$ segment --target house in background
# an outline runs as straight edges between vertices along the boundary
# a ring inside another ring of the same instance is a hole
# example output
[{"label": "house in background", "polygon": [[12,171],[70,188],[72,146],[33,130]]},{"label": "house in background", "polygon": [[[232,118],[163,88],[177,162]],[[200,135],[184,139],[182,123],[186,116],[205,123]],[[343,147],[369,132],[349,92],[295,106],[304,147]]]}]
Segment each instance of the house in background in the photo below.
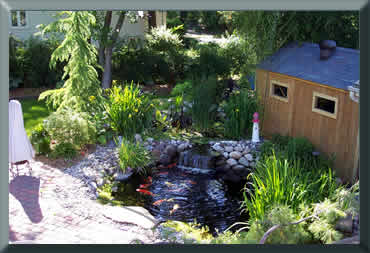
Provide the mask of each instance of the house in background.
[{"label": "house in background", "polygon": [[[11,11],[9,18],[9,32],[17,38],[23,40],[27,39],[39,31],[40,30],[36,27],[41,24],[45,24],[46,25],[56,20],[54,16],[58,11]],[[133,36],[144,36],[147,31],[152,27],[166,26],[166,11],[143,11],[143,18],[139,18],[138,23],[130,23],[126,18],[120,33],[120,37]],[[118,20],[118,15],[113,15],[112,20],[112,28]]]},{"label": "house in background", "polygon": [[264,135],[268,137],[275,133],[297,137],[307,137],[319,151],[328,155],[334,154],[336,158],[334,166],[339,177],[346,182],[350,182],[357,178],[359,174],[359,81],[359,50],[337,47],[333,47],[330,51],[329,57],[325,59],[320,56],[326,54],[326,49],[320,49],[319,44],[305,43],[291,43],[264,61],[257,67],[256,76],[256,92],[261,99],[264,107],[263,120],[261,128]]}]

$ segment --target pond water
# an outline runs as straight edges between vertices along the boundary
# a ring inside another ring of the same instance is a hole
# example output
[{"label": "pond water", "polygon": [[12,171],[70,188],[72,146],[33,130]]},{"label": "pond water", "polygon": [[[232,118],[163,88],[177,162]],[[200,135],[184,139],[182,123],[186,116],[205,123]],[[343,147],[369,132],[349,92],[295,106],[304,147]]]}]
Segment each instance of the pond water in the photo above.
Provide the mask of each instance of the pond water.
[{"label": "pond water", "polygon": [[[204,148],[198,147],[190,151],[186,151],[180,154],[178,166],[174,164],[166,167],[158,168],[153,168],[152,175],[145,177],[134,176],[125,184],[121,184],[120,188],[124,189],[118,197],[123,201],[131,199],[136,199],[138,205],[144,206],[156,219],[164,221],[169,220],[174,220],[188,222],[196,222],[202,225],[208,226],[212,234],[225,231],[229,226],[239,221],[247,221],[247,217],[244,211],[242,215],[240,207],[242,198],[241,190],[244,184],[234,185],[227,184],[213,173],[213,164],[208,152],[204,152]],[[234,230],[240,228],[236,226]]]}]

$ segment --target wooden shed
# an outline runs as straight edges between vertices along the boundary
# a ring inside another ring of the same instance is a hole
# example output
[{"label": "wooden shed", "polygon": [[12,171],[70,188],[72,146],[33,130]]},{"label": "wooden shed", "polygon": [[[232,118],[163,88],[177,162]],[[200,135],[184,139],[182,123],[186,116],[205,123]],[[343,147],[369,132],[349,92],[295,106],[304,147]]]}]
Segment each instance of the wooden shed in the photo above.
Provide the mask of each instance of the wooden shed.
[{"label": "wooden shed", "polygon": [[297,137],[305,137],[311,141],[318,151],[329,155],[334,154],[336,158],[334,166],[338,176],[346,182],[350,182],[359,176],[359,102],[358,98],[359,84],[359,50],[337,47],[331,50],[331,56],[327,59],[321,59],[320,54],[321,49],[318,44],[294,42],[285,47],[258,65],[256,73],[256,91],[261,100],[264,107],[261,129],[262,134],[268,138],[275,133]]}]

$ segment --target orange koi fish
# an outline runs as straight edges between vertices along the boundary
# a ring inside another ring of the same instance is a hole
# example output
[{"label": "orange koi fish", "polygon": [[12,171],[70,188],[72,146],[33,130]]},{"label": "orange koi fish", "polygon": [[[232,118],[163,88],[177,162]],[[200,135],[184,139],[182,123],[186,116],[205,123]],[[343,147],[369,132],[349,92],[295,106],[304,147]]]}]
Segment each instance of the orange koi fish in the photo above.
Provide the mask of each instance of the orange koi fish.
[{"label": "orange koi fish", "polygon": [[143,180],[147,183],[150,183],[151,185],[152,181],[152,177],[150,176],[149,176],[145,179]]},{"label": "orange koi fish", "polygon": [[136,189],[136,191],[142,193],[146,195],[154,196],[156,195],[151,192],[147,190],[141,189]]},{"label": "orange koi fish", "polygon": [[186,182],[194,185],[197,184],[196,182],[191,180],[187,180]]},{"label": "orange koi fish", "polygon": [[172,168],[176,166],[176,163],[175,163],[168,165],[167,168]]},{"label": "orange koi fish", "polygon": [[166,171],[162,172],[157,173],[157,175],[167,175],[169,173]]},{"label": "orange koi fish", "polygon": [[155,206],[157,206],[166,201],[168,200],[162,199],[160,200],[156,201],[152,204]]},{"label": "orange koi fish", "polygon": [[140,186],[138,187],[143,189],[144,187],[144,189],[149,187],[151,184],[150,183],[148,184],[140,184]]},{"label": "orange koi fish", "polygon": [[177,204],[175,204],[172,209],[171,211],[170,209],[170,215],[172,215],[180,206]]}]

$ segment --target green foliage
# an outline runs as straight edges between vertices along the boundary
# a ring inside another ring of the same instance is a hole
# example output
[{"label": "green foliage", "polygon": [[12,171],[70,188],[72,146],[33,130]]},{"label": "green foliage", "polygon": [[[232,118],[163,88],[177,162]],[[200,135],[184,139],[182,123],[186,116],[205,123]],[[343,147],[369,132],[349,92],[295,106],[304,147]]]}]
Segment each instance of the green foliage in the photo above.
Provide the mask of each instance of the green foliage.
[{"label": "green foliage", "polygon": [[153,70],[153,66],[163,60],[156,55],[147,47],[142,45],[144,42],[139,39],[131,39],[126,43],[118,50],[113,53],[113,67],[112,74],[114,78],[123,81],[139,83],[144,83],[152,79]]},{"label": "green foliage", "polygon": [[171,92],[171,96],[177,96],[182,95],[186,97],[184,98],[191,98],[193,85],[193,81],[191,80],[186,80],[182,82],[177,84],[176,85],[172,90]]},{"label": "green foliage", "polygon": [[287,151],[287,154],[289,158],[294,160],[298,158],[304,160],[302,161],[307,161],[311,159],[312,158],[313,146],[306,138],[302,137],[298,138],[291,138],[288,143],[286,147]]},{"label": "green foliage", "polygon": [[122,171],[125,172],[127,168],[135,169],[137,172],[145,174],[148,172],[144,169],[151,161],[151,157],[149,151],[148,151],[139,143],[134,143],[128,140],[124,139],[123,139],[120,146],[118,151],[119,157],[119,164]]},{"label": "green foliage", "polygon": [[282,226],[278,228],[270,234],[264,244],[301,244],[311,240],[310,234],[305,230],[303,224],[291,225],[286,225],[289,223],[295,222],[299,220],[299,216],[295,215],[292,209],[285,205],[273,205],[269,210],[262,218],[261,220],[254,220],[251,225],[250,230],[247,232],[246,239],[249,243],[253,243],[258,244],[264,235],[269,229],[275,225],[281,224]]},{"label": "green foliage", "polygon": [[161,225],[165,228],[169,228],[170,230],[182,233],[182,238],[184,241],[194,243],[192,242],[201,243],[209,243],[212,238],[213,240],[213,236],[209,233],[209,229],[207,226],[203,226],[203,227],[195,221],[193,222],[188,223],[179,221],[174,221],[170,220],[166,222]]},{"label": "green foliage", "polygon": [[116,132],[128,139],[132,139],[136,133],[140,133],[147,127],[151,126],[154,110],[154,106],[151,104],[149,99],[144,95],[140,95],[140,91],[139,86],[134,86],[132,82],[131,85],[126,85],[122,90],[122,86],[115,86],[108,90],[108,100],[105,105],[111,127]]},{"label": "green foliage", "polygon": [[88,121],[89,115],[85,113],[81,113],[75,112],[70,109],[62,110],[52,113],[44,122],[44,126],[46,130],[49,134],[51,139],[55,141],[59,144],[66,143],[72,144],[75,148],[79,148],[86,144],[95,142],[96,136],[96,130],[93,124]]},{"label": "green foliage", "polygon": [[43,33],[52,32],[61,32],[65,36],[63,41],[53,53],[50,62],[50,66],[55,68],[58,61],[62,62],[69,61],[64,68],[63,79],[66,80],[63,87],[61,88],[44,92],[40,95],[39,99],[46,99],[47,103],[58,110],[66,108],[71,108],[77,111],[89,112],[89,97],[94,96],[99,100],[101,91],[99,84],[98,75],[94,67],[96,64],[96,48],[87,41],[91,36],[90,28],[95,22],[94,16],[85,11],[66,11],[61,13],[66,18],[61,18],[45,27]]},{"label": "green foliage", "polygon": [[245,43],[245,40],[240,36],[234,35],[230,35],[232,36],[226,36],[220,45],[221,49],[220,47],[219,54],[221,55],[230,62],[231,67],[230,65],[231,73],[229,73],[233,75],[238,74],[245,71],[242,71],[243,67],[248,63],[249,57],[244,47]]},{"label": "green foliage", "polygon": [[195,58],[195,60],[190,66],[188,71],[194,80],[195,79],[203,78],[207,78],[213,75],[222,76],[220,77],[226,78],[230,74],[231,70],[232,60],[227,58],[226,54],[223,54],[221,48],[217,44],[213,43],[209,43],[205,44],[201,44],[196,48],[198,51],[199,57]]},{"label": "green foliage", "polygon": [[177,77],[182,74],[184,66],[183,67],[184,59],[184,54],[183,52],[184,46],[178,34],[171,29],[167,29],[163,26],[156,28],[156,27],[151,29],[150,33],[146,34],[147,46],[148,50],[153,53],[151,54],[158,59],[154,67],[154,72],[158,74],[160,78],[167,82],[174,83],[176,78]]},{"label": "green foliage", "polygon": [[330,167],[320,167],[323,165],[318,163],[318,167],[312,167],[308,170],[309,166],[300,160],[289,163],[286,159],[277,157],[274,151],[272,156],[265,156],[257,164],[255,172],[250,175],[251,180],[250,184],[253,190],[245,188],[244,197],[244,205],[249,212],[251,220],[257,220],[262,218],[267,210],[274,205],[288,205],[292,208],[294,212],[297,212],[299,206],[303,203],[309,204],[324,200],[325,198],[333,195],[337,187],[335,180]]},{"label": "green foliage", "polygon": [[33,37],[23,42],[18,40],[13,36],[9,36],[9,73],[11,81],[16,86],[15,82],[23,82],[25,86],[34,88],[52,86],[61,78],[62,74],[61,70],[62,66],[57,66],[60,68],[53,70],[49,70],[49,62],[52,52],[57,47],[57,42],[50,40],[41,40],[38,38]]},{"label": "green foliage", "polygon": [[70,159],[74,158],[77,154],[76,146],[71,143],[67,142],[62,142],[64,143],[59,143],[54,147],[52,152],[50,156],[53,158],[64,157],[62,158]]},{"label": "green foliage", "polygon": [[260,111],[256,95],[248,90],[243,90],[232,95],[229,99],[224,107],[224,110],[226,114],[225,129],[225,136],[236,139],[247,138],[251,136],[252,132],[252,126],[253,113]]},{"label": "green foliage", "polygon": [[39,123],[32,131],[30,137],[30,141],[35,149],[36,153],[39,154],[48,154],[51,152],[50,143],[50,136],[45,129],[42,123]]},{"label": "green foliage", "polygon": [[216,77],[211,77],[211,78],[204,80],[195,81],[193,88],[192,99],[193,97],[192,104],[193,104],[191,109],[192,113],[192,118],[196,128],[200,129],[202,131],[206,131],[212,126],[217,114],[217,89],[218,83]]}]

